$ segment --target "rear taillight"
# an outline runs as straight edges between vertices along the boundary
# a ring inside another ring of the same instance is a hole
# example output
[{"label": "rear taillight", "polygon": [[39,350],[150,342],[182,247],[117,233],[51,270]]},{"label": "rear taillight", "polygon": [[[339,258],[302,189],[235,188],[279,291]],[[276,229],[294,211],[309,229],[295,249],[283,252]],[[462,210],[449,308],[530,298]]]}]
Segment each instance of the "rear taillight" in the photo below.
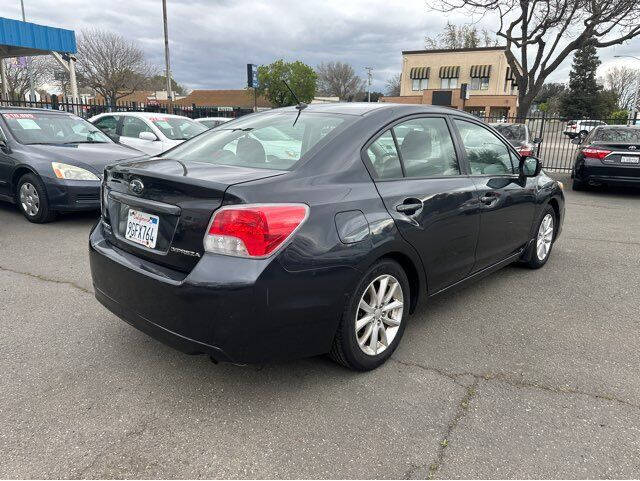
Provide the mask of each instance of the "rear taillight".
[{"label": "rear taillight", "polygon": [[518,151],[521,156],[532,156],[534,155],[533,150],[533,145],[529,144],[530,143],[526,143],[516,148],[517,152]]},{"label": "rear taillight", "polygon": [[608,155],[612,152],[611,150],[601,149],[589,147],[582,149],[582,153],[586,156],[585,157],[591,158],[595,158],[601,160],[602,160]]},{"label": "rear taillight", "polygon": [[286,242],[308,217],[309,207],[304,204],[254,204],[250,205],[226,206],[221,208],[215,212],[204,240],[204,250],[209,252],[241,257],[260,258],[268,257]]}]

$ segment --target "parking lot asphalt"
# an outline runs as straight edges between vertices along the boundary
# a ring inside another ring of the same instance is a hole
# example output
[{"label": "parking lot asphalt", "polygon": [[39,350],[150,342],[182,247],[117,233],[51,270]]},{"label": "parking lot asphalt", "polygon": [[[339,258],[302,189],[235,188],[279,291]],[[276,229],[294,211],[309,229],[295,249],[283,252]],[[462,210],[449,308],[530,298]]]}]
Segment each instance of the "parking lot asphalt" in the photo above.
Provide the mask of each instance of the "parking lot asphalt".
[{"label": "parking lot asphalt", "polygon": [[87,257],[87,236],[96,214],[68,215],[49,225],[30,225],[9,205],[0,205],[0,478],[237,478],[357,478],[497,478],[570,478],[640,478],[640,190],[609,190],[575,193],[567,189],[567,214],[563,233],[545,267],[536,271],[511,266],[457,293],[424,302],[410,321],[400,347],[386,365],[371,373],[352,373],[321,357],[279,364],[241,367],[183,355],[145,336],[106,311],[93,297]]}]

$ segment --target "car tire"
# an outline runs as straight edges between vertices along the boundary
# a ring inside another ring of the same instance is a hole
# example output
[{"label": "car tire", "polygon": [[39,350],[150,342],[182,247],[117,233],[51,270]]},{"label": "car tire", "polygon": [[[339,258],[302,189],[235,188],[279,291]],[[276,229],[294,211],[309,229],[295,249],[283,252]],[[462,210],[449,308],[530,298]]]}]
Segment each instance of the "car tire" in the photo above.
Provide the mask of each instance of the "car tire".
[{"label": "car tire", "polygon": [[[381,365],[392,355],[403,335],[409,313],[410,295],[408,278],[403,268],[396,262],[390,259],[382,259],[372,266],[361,279],[348,301],[341,318],[329,356],[335,361],[348,368],[359,371],[373,370]],[[382,288],[382,302],[379,297]]]},{"label": "car tire", "polygon": [[[551,253],[557,230],[557,220],[555,211],[551,206],[547,205],[540,216],[536,226],[534,237],[532,240],[529,257],[525,260],[524,264],[533,269],[538,269],[545,265]],[[544,243],[544,247],[540,246]]]},{"label": "car tire", "polygon": [[572,183],[572,190],[577,191],[582,191],[586,190],[587,186],[583,181],[575,177],[574,176]]},{"label": "car tire", "polygon": [[19,209],[28,221],[35,223],[46,223],[52,221],[55,217],[55,212],[50,208],[45,186],[39,177],[34,174],[30,173],[22,176],[17,183],[15,191],[15,201]]}]

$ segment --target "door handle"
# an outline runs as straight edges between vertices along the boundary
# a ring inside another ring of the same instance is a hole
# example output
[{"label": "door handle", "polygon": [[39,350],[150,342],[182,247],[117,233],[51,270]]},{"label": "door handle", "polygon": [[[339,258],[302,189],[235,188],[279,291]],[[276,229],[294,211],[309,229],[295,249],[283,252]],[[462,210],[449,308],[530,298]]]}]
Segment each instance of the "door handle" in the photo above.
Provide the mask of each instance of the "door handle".
[{"label": "door handle", "polygon": [[418,199],[413,198],[409,198],[402,201],[404,202],[395,207],[397,211],[404,214],[409,215],[415,214],[419,210],[423,207],[423,203]]},{"label": "door handle", "polygon": [[497,192],[489,192],[484,195],[484,196],[480,197],[480,201],[484,204],[489,206],[492,205],[498,201],[499,195]]}]

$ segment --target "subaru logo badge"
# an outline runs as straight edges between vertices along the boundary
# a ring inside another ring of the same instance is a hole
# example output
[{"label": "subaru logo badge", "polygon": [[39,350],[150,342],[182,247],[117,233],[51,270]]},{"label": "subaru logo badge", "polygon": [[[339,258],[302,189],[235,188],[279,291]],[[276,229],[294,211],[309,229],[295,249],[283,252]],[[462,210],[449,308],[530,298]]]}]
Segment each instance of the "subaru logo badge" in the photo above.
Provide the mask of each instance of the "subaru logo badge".
[{"label": "subaru logo badge", "polygon": [[636,150],[637,147],[635,145],[631,145],[630,147],[629,145],[629,150]]},{"label": "subaru logo badge", "polygon": [[129,186],[130,191],[135,194],[140,195],[143,191],[144,189],[144,185],[140,179],[134,179],[130,181]]}]

